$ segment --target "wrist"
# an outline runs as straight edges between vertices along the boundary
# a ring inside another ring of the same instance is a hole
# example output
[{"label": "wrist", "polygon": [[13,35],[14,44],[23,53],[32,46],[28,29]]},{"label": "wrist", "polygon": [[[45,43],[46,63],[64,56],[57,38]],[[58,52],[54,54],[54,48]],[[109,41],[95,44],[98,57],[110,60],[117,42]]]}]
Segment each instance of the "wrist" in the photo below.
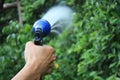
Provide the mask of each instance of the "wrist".
[{"label": "wrist", "polygon": [[26,63],[24,67],[26,71],[28,71],[29,72],[31,76],[29,76],[34,78],[34,79],[42,77],[41,76],[41,75],[38,71],[38,69],[36,65]]},{"label": "wrist", "polygon": [[20,73],[15,74],[17,75],[13,77],[12,80],[39,80],[40,76],[38,73],[36,73],[31,65],[26,64],[19,72]]}]

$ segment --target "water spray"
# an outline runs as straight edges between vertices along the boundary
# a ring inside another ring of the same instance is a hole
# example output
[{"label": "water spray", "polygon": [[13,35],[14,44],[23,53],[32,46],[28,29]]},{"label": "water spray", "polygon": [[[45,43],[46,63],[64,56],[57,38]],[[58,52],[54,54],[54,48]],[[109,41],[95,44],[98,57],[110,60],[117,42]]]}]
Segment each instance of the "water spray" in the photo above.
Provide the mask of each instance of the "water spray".
[{"label": "water spray", "polygon": [[71,24],[72,16],[72,12],[74,11],[70,10],[72,9],[66,6],[65,6],[58,5],[53,7],[49,10],[48,11],[41,19],[40,19],[36,21],[33,25],[32,31],[33,31],[35,39],[34,38],[34,43],[37,45],[41,45],[42,47],[42,42],[43,38],[49,34],[50,32],[53,33],[60,34],[67,26]]}]

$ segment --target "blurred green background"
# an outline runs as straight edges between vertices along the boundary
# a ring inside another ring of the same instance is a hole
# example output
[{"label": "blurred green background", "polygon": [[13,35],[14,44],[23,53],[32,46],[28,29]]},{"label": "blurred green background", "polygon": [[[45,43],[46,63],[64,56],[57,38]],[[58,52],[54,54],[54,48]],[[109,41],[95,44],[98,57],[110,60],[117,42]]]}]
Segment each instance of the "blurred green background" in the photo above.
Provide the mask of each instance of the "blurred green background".
[{"label": "blurred green background", "polygon": [[[64,30],[64,32],[59,36],[55,37],[47,36],[44,40],[44,44],[49,45],[55,48],[55,53],[57,57],[57,60],[56,60],[54,69],[52,73],[46,76],[44,80],[120,80],[120,0],[64,0],[21,0],[21,10],[22,14],[21,15],[23,23],[23,25],[19,24],[17,8],[2,9],[1,7],[0,12],[0,80],[9,80],[25,65],[23,53],[24,55],[24,47],[26,42],[32,40],[33,42],[34,38],[34,37],[32,33],[32,26],[34,22],[42,17],[49,8],[63,1],[74,10],[73,17],[73,24],[71,28]],[[4,3],[8,3],[15,2],[15,0],[5,0]]]}]

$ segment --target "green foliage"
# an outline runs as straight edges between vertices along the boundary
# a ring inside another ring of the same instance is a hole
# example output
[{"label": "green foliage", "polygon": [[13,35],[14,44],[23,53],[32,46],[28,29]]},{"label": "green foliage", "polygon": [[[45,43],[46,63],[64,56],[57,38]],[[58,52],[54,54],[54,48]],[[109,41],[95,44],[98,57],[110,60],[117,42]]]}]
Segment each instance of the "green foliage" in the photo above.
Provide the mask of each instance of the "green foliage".
[{"label": "green foliage", "polygon": [[13,22],[11,21],[9,25],[9,26],[4,27],[2,31],[3,33],[9,35],[6,38],[5,44],[4,42],[0,47],[0,65],[1,63],[0,68],[0,75],[3,75],[0,78],[0,80],[6,80],[10,79],[23,67],[25,63],[24,62],[23,54],[24,50],[24,48],[26,41],[31,40],[32,36],[30,35],[33,35],[29,33],[32,33],[28,31],[31,31],[31,26],[27,24],[24,25],[26,26],[22,26],[18,25],[18,23],[17,22]]},{"label": "green foliage", "polygon": [[[53,46],[55,49],[55,53],[57,57],[57,59],[55,63],[55,67],[52,74],[47,75],[44,80],[119,80],[120,78],[120,13],[119,15],[120,7],[120,1],[118,0],[66,0],[67,5],[71,6],[75,11],[73,15],[74,19],[73,20],[73,27],[71,27],[65,30],[62,34],[57,37],[52,38],[48,36],[44,41],[46,45],[47,44]],[[59,2],[60,0],[53,1],[41,0],[21,0],[22,2],[22,17],[24,22],[23,26],[19,25],[18,22],[13,19],[9,21],[8,25],[5,26],[2,30],[2,34],[7,35],[7,36],[4,42],[0,46],[0,76],[0,80],[6,80],[10,79],[22,68],[25,63],[24,62],[23,56],[25,43],[30,40],[33,40],[33,34],[31,33],[32,23],[38,19],[43,15],[45,10],[43,9],[47,9],[55,3]],[[3,16],[0,20],[5,19],[7,18]],[[15,11],[11,11],[12,14]]]}]

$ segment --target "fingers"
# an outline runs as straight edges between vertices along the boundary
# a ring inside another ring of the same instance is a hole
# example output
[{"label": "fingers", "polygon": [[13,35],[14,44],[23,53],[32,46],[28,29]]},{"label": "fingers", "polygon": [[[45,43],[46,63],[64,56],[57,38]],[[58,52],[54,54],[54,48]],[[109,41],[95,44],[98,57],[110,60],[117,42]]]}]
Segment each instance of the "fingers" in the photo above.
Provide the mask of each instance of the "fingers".
[{"label": "fingers", "polygon": [[50,66],[50,68],[53,68],[54,67],[54,63],[51,63]]},{"label": "fingers", "polygon": [[54,61],[56,59],[54,53],[53,55],[54,50],[55,49],[50,46],[43,45],[42,47],[45,49],[43,50],[48,52],[46,52],[47,54],[47,58],[46,58],[49,62],[50,63]]},{"label": "fingers", "polygon": [[56,60],[56,56],[53,54],[52,58],[53,56],[53,60]]},{"label": "fingers", "polygon": [[56,56],[53,54],[51,59],[51,63],[52,63],[56,60]]},{"label": "fingers", "polygon": [[48,70],[46,74],[50,74],[51,73],[54,66],[54,61],[56,60],[56,56],[54,55],[51,56],[53,57],[51,63],[50,62]]},{"label": "fingers", "polygon": [[49,60],[48,64],[49,63],[48,65],[51,66],[51,63],[52,65],[55,60],[56,60],[56,56],[53,54]]},{"label": "fingers", "polygon": [[54,48],[50,46],[46,45],[43,45],[43,47],[45,47],[52,51],[54,51]]},{"label": "fingers", "polygon": [[50,46],[44,45],[42,46],[50,51],[48,52],[53,54],[54,50],[54,48]]},{"label": "fingers", "polygon": [[50,74],[52,72],[54,65],[54,61],[56,60],[56,56],[53,54],[50,62],[48,66],[48,67],[47,71],[42,75]]},{"label": "fingers", "polygon": [[54,65],[54,63],[51,63],[49,66],[48,70],[42,75],[50,74],[52,72]]}]

